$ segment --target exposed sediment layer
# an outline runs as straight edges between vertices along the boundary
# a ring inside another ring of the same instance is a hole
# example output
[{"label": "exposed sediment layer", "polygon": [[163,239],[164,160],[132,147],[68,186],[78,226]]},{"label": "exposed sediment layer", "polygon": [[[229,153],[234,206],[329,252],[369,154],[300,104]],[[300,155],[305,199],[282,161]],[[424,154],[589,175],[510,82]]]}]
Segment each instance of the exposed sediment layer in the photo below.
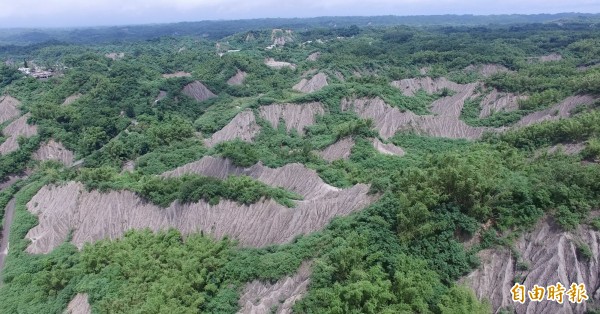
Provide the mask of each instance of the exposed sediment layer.
[{"label": "exposed sediment layer", "polygon": [[296,301],[303,297],[307,290],[310,279],[310,263],[304,262],[296,274],[284,278],[273,284],[254,281],[246,285],[241,295],[239,302],[241,309],[238,314],[265,314],[272,313],[285,314],[292,313],[292,307]]},{"label": "exposed sediment layer", "polygon": [[[588,308],[588,304],[575,304],[566,300],[562,305],[553,301],[532,302],[527,299],[524,304],[512,302],[510,290],[514,284],[514,278],[522,278],[521,282],[529,290],[535,285],[546,287],[560,282],[567,290],[572,283],[585,283],[590,302],[598,305],[600,294],[599,266],[600,246],[600,233],[582,224],[574,232],[565,232],[547,218],[538,224],[534,231],[524,234],[516,241],[515,248],[520,254],[521,261],[528,265],[527,270],[520,270],[516,268],[517,259],[507,248],[487,249],[478,253],[482,265],[475,271],[462,280],[472,287],[478,297],[482,299],[489,299],[495,312],[502,308],[514,307],[517,313],[584,313]],[[588,261],[577,253],[579,243],[583,243],[590,248],[592,255]]]},{"label": "exposed sediment layer", "polygon": [[274,128],[278,127],[280,119],[283,119],[288,132],[295,128],[300,134],[304,134],[304,128],[314,124],[316,116],[326,114],[322,104],[317,102],[312,103],[296,104],[274,104],[260,107],[260,116],[271,124]]},{"label": "exposed sediment layer", "polygon": [[274,169],[258,164],[249,168],[235,167],[227,159],[205,157],[199,161],[181,167],[163,175],[172,176],[193,173],[222,178],[232,175],[245,174],[269,185],[284,188],[303,196],[303,200],[295,202],[295,208],[287,208],[270,199],[247,205],[223,199],[215,206],[203,201],[189,204],[173,203],[168,208],[161,208],[145,201],[131,191],[113,191],[106,193],[95,191],[86,191],[81,183],[73,182],[61,186],[51,185],[44,186],[27,204],[28,210],[39,217],[39,224],[28,232],[26,236],[32,242],[26,250],[30,253],[48,253],[72,236],[72,243],[81,248],[85,243],[107,238],[112,239],[120,238],[127,230],[149,228],[154,231],[175,228],[186,234],[204,232],[218,238],[228,236],[238,240],[242,245],[256,247],[289,242],[299,235],[316,231],[324,227],[332,218],[349,214],[370,205],[377,197],[368,195],[369,185],[359,184],[347,189],[339,189],[326,184],[315,172],[299,164],[291,164]]},{"label": "exposed sediment layer", "polygon": [[250,143],[260,130],[260,126],[256,123],[254,113],[250,110],[245,110],[236,115],[226,126],[212,135],[210,139],[205,140],[205,146],[211,147],[221,142],[232,140],[237,138]]}]

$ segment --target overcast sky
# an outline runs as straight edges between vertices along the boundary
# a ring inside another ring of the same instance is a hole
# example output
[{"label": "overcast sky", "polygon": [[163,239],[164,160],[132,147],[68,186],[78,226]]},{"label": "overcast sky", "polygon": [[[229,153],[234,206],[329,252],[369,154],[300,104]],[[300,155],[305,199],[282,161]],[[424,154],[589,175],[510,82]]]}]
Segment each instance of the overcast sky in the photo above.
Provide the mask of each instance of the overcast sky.
[{"label": "overcast sky", "polygon": [[520,13],[524,14],[569,12],[600,13],[600,0],[594,0],[374,0],[296,0],[292,1],[280,0],[0,0],[0,28],[19,27],[43,27],[114,25],[157,23],[225,19],[240,19],[270,17],[288,17],[394,15],[475,14],[479,15]]}]

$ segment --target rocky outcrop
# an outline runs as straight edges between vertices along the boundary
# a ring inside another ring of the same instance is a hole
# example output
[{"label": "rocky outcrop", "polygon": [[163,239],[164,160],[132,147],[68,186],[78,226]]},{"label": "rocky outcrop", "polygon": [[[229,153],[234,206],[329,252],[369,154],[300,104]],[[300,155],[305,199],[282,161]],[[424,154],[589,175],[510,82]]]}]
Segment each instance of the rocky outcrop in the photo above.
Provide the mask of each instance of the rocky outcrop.
[{"label": "rocky outcrop", "polygon": [[287,132],[291,131],[292,129],[296,129],[300,134],[304,134],[304,128],[314,124],[316,116],[326,114],[322,104],[317,102],[312,103],[296,104],[274,104],[260,107],[259,111],[261,117],[269,122],[274,128],[278,128],[280,119],[284,120]]},{"label": "rocky outcrop", "polygon": [[379,138],[374,138],[372,141],[373,147],[379,152],[386,155],[403,156],[404,156],[405,152],[402,148],[398,147],[391,143],[385,144],[378,139]]},{"label": "rocky outcrop", "polygon": [[545,121],[549,121],[558,120],[561,118],[565,118],[570,116],[570,112],[578,106],[581,105],[590,105],[595,101],[594,97],[587,95],[580,96],[574,96],[568,97],[558,104],[555,105],[548,109],[532,113],[522,118],[517,122],[516,126],[525,126]]},{"label": "rocky outcrop", "polygon": [[254,113],[250,110],[245,110],[236,115],[225,127],[213,134],[211,138],[205,141],[205,146],[211,147],[221,142],[232,140],[237,138],[250,143],[260,130],[260,126],[256,123]]},{"label": "rocky outcrop", "polygon": [[229,79],[228,78],[227,84],[231,86],[235,86],[242,85],[244,82],[247,75],[247,73],[238,69],[236,74]]},{"label": "rocky outcrop", "polygon": [[12,122],[4,128],[3,133],[7,137],[5,141],[0,145],[0,154],[4,155],[19,149],[18,138],[22,136],[23,137],[31,137],[37,134],[37,126],[28,124],[27,121],[30,116],[30,113],[24,115]]},{"label": "rocky outcrop", "polygon": [[293,70],[297,69],[296,68],[296,65],[288,62],[278,61],[276,61],[272,58],[266,58],[264,62],[266,66],[276,69],[289,68]]},{"label": "rocky outcrop", "polygon": [[36,160],[44,161],[51,160],[58,161],[62,163],[67,166],[71,166],[73,164],[74,156],[73,152],[67,149],[59,142],[57,142],[51,139],[49,141],[40,146],[40,148],[34,153],[33,158]]},{"label": "rocky outcrop", "polygon": [[70,301],[64,314],[90,314],[91,312],[91,307],[88,301],[88,295],[86,294],[79,293]]},{"label": "rocky outcrop", "polygon": [[168,73],[162,74],[163,79],[164,78],[174,78],[187,77],[191,77],[191,73],[186,72],[182,71],[179,71],[177,72],[172,73]]},{"label": "rocky outcrop", "polygon": [[336,160],[343,159],[347,159],[350,157],[351,151],[355,143],[353,137],[346,137],[327,147],[322,151],[318,154],[324,159],[329,162]]},{"label": "rocky outcrop", "polygon": [[19,116],[21,113],[19,109],[21,103],[16,99],[8,95],[0,97],[0,123],[3,123]]},{"label": "rocky outcrop", "polygon": [[218,97],[208,89],[205,85],[198,81],[194,81],[183,88],[183,93],[188,96],[200,102],[207,100],[211,98]]},{"label": "rocky outcrop", "polygon": [[324,87],[328,85],[327,76],[323,73],[319,73],[315,75],[309,80],[303,79],[297,84],[293,86],[294,90],[305,93],[310,93],[321,90]]},{"label": "rocky outcrop", "polygon": [[69,238],[79,249],[85,243],[107,238],[112,239],[120,238],[127,230],[148,228],[155,231],[176,228],[184,234],[204,232],[218,238],[228,236],[239,241],[241,245],[256,247],[289,242],[299,235],[313,232],[322,228],[334,217],[347,215],[363,208],[375,201],[376,197],[368,195],[369,185],[359,184],[347,189],[338,189],[323,182],[314,170],[310,170],[299,164],[291,164],[274,169],[258,164],[249,168],[235,167],[229,160],[207,157],[201,160],[181,167],[164,175],[175,176],[187,173],[196,173],[223,178],[229,175],[245,174],[269,185],[286,189],[301,195],[303,200],[295,202],[295,208],[287,208],[270,199],[247,205],[223,199],[217,205],[211,205],[204,201],[189,204],[173,203],[168,208],[160,208],[143,200],[131,191],[113,191],[106,193],[95,191],[86,191],[81,183],[73,182],[61,186],[53,185],[44,186],[27,204],[28,211],[38,216],[39,224],[27,233],[26,238],[32,241],[26,251],[30,253],[48,253]]},{"label": "rocky outcrop", "polygon": [[[462,281],[471,286],[480,299],[489,299],[495,312],[503,308],[514,308],[517,313],[584,313],[592,303],[596,308],[600,299],[600,268],[599,264],[600,250],[600,233],[592,230],[588,227],[581,225],[573,232],[565,232],[561,230],[548,218],[539,223],[534,230],[523,235],[516,241],[515,248],[521,257],[519,261],[510,250],[503,248],[489,249],[479,252],[481,266]],[[515,279],[530,289],[536,284],[543,287],[554,285],[559,282],[568,289],[571,283],[585,283],[587,292],[590,299],[587,304],[575,304],[568,301],[566,295],[563,305],[550,301],[532,302],[527,299],[524,304],[512,302],[510,290],[514,284]],[[589,260],[578,252],[578,246],[586,245],[592,253]],[[517,261],[521,266],[517,268]]]},{"label": "rocky outcrop", "polygon": [[254,281],[246,285],[241,295],[239,302],[241,309],[238,314],[265,314],[272,313],[285,314],[292,313],[292,307],[296,301],[303,297],[307,290],[310,280],[310,263],[304,262],[296,274],[284,278],[273,284]]}]

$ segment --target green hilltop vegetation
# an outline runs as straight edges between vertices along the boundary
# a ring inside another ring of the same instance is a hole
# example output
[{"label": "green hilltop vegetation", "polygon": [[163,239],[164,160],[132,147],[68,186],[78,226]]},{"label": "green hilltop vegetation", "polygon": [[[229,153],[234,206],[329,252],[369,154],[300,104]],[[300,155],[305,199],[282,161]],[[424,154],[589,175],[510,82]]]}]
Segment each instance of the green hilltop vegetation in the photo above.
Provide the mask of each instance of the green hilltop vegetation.
[{"label": "green hilltop vegetation", "polygon": [[[596,223],[589,214],[600,206],[600,113],[597,103],[576,108],[569,119],[544,122],[499,133],[488,132],[479,140],[433,137],[402,130],[386,141],[404,149],[404,157],[380,154],[370,140],[379,137],[374,122],[339,107],[343,99],[380,98],[391,107],[421,115],[431,114],[431,103],[453,92],[446,90],[431,94],[421,91],[410,97],[390,85],[391,81],[419,77],[445,78],[456,83],[484,82],[486,88],[528,96],[511,112],[500,111],[480,119],[480,98],[466,101],[460,119],[473,126],[512,128],[525,115],[546,109],[572,95],[600,95],[600,24],[589,22],[598,16],[563,16],[511,18],[505,23],[471,17],[461,26],[454,16],[397,24],[403,20],[381,17],[376,25],[367,26],[364,19],[341,18],[277,21],[278,25],[294,25],[290,43],[271,49],[273,21],[236,22],[218,31],[200,23],[188,33],[170,37],[188,24],[140,27],[150,32],[161,28],[160,37],[145,35],[116,42],[116,29],[84,30],[45,36],[57,41],[41,43],[35,35],[30,46],[0,46],[0,56],[14,62],[0,65],[0,92],[18,99],[38,129],[36,136],[19,139],[20,149],[0,157],[0,176],[5,179],[29,169],[31,175],[0,193],[2,206],[15,196],[16,212],[10,235],[10,251],[2,274],[0,313],[61,313],[76,293],[88,293],[93,313],[237,313],[242,286],[256,279],[271,283],[295,273],[304,261],[311,261],[311,280],[306,294],[292,306],[296,313],[490,313],[491,305],[458,281],[478,266],[477,251],[497,246],[510,247],[519,234],[531,229],[543,217],[552,217],[564,231]],[[364,182],[378,200],[360,212],[334,219],[324,230],[295,238],[291,243],[260,248],[240,247],[233,238],[215,239],[204,233],[183,236],[177,229],[154,233],[147,230],[130,231],[120,240],[100,240],[79,250],[68,241],[48,254],[33,255],[24,251],[30,242],[24,236],[39,220],[24,207],[44,184],[82,181],[88,189],[133,191],[150,202],[165,207],[174,201],[218,203],[221,198],[248,205],[270,198],[292,210],[301,196],[245,176],[216,179],[195,175],[167,179],[157,175],[207,156],[222,156],[245,168],[260,162],[272,168],[298,162],[316,171],[325,182],[340,189]],[[303,132],[287,131],[282,123],[276,128],[255,114],[261,129],[252,142],[231,140],[209,147],[202,141],[221,129],[244,109],[255,113],[268,104],[322,102],[326,112]],[[84,163],[78,167],[67,167],[55,161],[36,161],[31,155],[50,138],[60,142]],[[304,94],[291,89],[312,68],[327,75],[329,84],[317,92]],[[349,158],[328,162],[316,153],[348,136],[356,141]],[[23,59],[57,69],[53,78],[38,81],[17,71]],[[192,81],[200,81],[217,96],[200,102],[181,92]],[[575,154],[545,152],[554,144],[582,144],[583,150]],[[508,70],[487,76],[465,68],[487,64],[501,65]],[[272,69],[264,64],[266,58],[293,63],[297,68]],[[248,73],[242,85],[230,85],[225,82],[239,70]],[[553,54],[563,56],[560,60],[539,63],[538,57]],[[189,72],[190,77],[162,78],[162,73]],[[121,171],[126,161],[136,161],[133,172]],[[83,95],[70,105],[61,105],[68,96]],[[464,239],[476,236],[482,240],[468,247]],[[109,59],[104,54],[123,52],[123,58]],[[314,51],[321,54],[315,62],[306,59]],[[15,34],[11,43],[23,44]],[[167,94],[157,101],[160,90]]]}]

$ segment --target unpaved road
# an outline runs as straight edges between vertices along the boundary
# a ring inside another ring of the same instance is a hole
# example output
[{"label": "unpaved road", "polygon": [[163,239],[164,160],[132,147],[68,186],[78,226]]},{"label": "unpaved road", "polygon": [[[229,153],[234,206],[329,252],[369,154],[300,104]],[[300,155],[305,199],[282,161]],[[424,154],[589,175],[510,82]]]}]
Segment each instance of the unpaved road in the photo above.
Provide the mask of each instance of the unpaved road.
[{"label": "unpaved road", "polygon": [[5,209],[4,219],[3,223],[1,236],[0,241],[0,273],[2,272],[4,265],[5,259],[8,253],[9,243],[9,235],[10,229],[14,215],[15,207],[15,200],[14,198],[10,200]]}]

